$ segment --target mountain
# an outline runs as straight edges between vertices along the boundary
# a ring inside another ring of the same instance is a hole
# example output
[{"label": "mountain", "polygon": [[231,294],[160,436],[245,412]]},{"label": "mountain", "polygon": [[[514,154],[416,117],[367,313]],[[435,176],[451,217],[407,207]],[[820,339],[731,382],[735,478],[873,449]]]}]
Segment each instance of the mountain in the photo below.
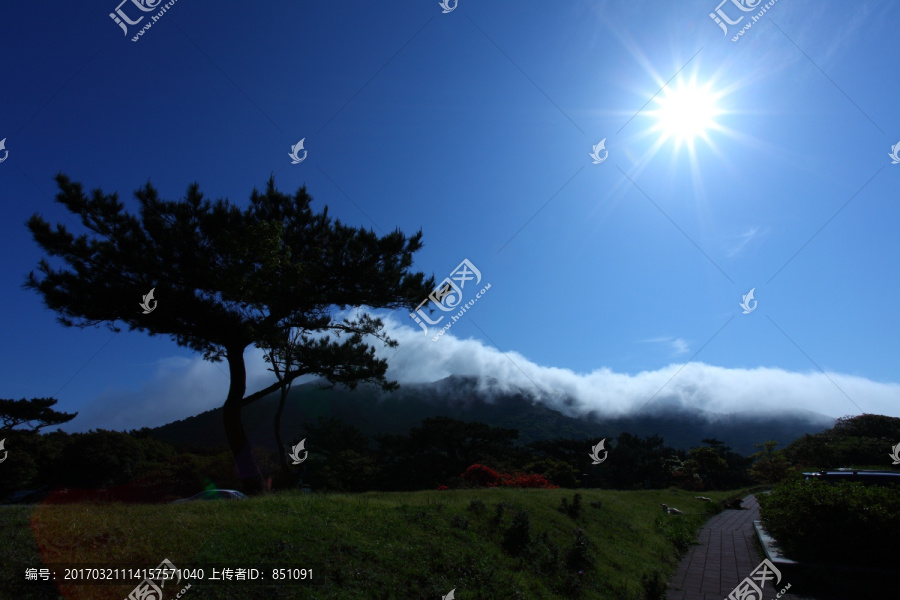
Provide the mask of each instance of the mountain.
[{"label": "mountain", "polygon": [[[428,417],[445,416],[464,421],[476,421],[519,431],[519,443],[525,444],[538,440],[560,438],[590,439],[613,438],[624,431],[641,437],[659,434],[669,446],[686,449],[700,445],[703,438],[716,438],[743,455],[755,452],[754,444],[774,439],[783,447],[806,433],[817,433],[833,426],[834,419],[817,413],[799,412],[767,416],[710,413],[697,409],[667,405],[662,401],[652,410],[629,416],[608,417],[592,413],[580,418],[567,415],[531,398],[521,390],[505,391],[496,379],[455,376],[427,384],[403,384],[397,392],[385,394],[370,386],[360,386],[354,392],[344,388],[323,389],[315,382],[292,387],[281,422],[284,443],[295,442],[304,437],[303,423],[315,421],[317,417],[335,417],[358,428],[370,438],[377,434],[404,434]],[[221,407],[150,430],[152,437],[178,445],[220,447],[226,445]],[[248,436],[255,445],[274,448],[273,417],[278,407],[278,394],[273,394],[244,409],[243,418]]]}]

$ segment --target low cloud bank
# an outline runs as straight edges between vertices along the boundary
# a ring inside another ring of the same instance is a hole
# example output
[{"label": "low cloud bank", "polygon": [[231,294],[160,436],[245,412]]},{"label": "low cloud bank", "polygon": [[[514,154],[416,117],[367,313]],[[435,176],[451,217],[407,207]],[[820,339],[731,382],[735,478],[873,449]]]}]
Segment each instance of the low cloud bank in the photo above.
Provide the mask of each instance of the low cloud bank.
[{"label": "low cloud bank", "polygon": [[[877,382],[861,377],[837,373],[793,372],[771,367],[727,368],[701,363],[674,363],[653,371],[630,374],[599,368],[589,373],[577,373],[569,369],[535,364],[515,351],[503,353],[479,340],[455,338],[449,331],[438,340],[390,315],[383,317],[387,333],[401,344],[396,348],[385,348],[376,343],[376,354],[389,360],[388,378],[405,383],[428,383],[454,375],[485,377],[480,389],[488,395],[520,391],[568,415],[578,415],[592,411],[612,416],[650,410],[661,405],[692,407],[716,413],[738,413],[765,416],[792,411],[810,411],[836,417],[864,412],[900,416],[900,384]],[[161,359],[154,377],[135,390],[109,389],[88,404],[66,430],[81,431],[98,428],[122,430],[157,426],[221,406],[228,392],[228,378],[225,363],[211,364],[198,357]],[[258,349],[247,350],[248,394],[275,381]]]}]

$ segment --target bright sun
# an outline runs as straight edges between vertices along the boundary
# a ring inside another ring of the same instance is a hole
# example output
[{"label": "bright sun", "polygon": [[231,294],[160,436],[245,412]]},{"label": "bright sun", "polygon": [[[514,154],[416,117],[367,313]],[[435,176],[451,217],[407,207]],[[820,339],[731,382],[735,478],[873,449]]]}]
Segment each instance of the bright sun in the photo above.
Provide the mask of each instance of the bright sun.
[{"label": "bright sun", "polygon": [[684,83],[680,81],[673,86],[667,86],[656,100],[658,108],[650,113],[657,119],[654,129],[660,132],[663,141],[674,138],[677,143],[685,142],[692,146],[696,137],[707,139],[707,132],[717,126],[715,119],[721,112],[717,106],[717,94],[711,91],[709,86],[700,86],[696,82]]}]

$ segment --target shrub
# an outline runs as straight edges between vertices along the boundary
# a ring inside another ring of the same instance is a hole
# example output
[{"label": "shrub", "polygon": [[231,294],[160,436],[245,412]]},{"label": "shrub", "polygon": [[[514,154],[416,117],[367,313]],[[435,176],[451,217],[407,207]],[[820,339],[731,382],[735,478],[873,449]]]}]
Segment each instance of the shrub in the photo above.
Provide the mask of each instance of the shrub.
[{"label": "shrub", "polygon": [[482,500],[475,498],[477,499],[471,499],[469,503],[468,510],[477,514],[482,514],[486,509],[486,504]]},{"label": "shrub", "polygon": [[540,552],[538,557],[537,564],[540,572],[546,575],[553,574],[560,570],[561,566],[559,558],[559,550],[557,546],[549,537],[548,533],[545,531],[540,534],[538,539]]},{"label": "shrub", "polygon": [[504,510],[507,508],[512,508],[512,505],[507,502],[502,502],[495,504],[496,513],[492,520],[495,525],[500,525],[503,521]]},{"label": "shrub", "polygon": [[581,497],[579,493],[574,493],[572,504],[570,505],[567,498],[563,497],[561,500],[561,505],[559,508],[560,512],[567,514],[574,519],[580,516],[582,507],[581,502]]},{"label": "shrub", "polygon": [[788,557],[798,560],[824,564],[837,563],[852,565],[890,566],[896,561],[892,551],[900,537],[900,496],[896,487],[866,487],[858,482],[843,482],[805,481],[801,480],[781,483],[768,495],[760,494],[759,499],[763,523],[768,532],[775,538]]},{"label": "shrub", "polygon": [[496,471],[484,465],[478,464],[474,464],[467,468],[465,472],[462,476],[470,485],[493,487],[497,485],[500,480],[500,474]]},{"label": "shrub", "polygon": [[579,486],[581,470],[575,467],[569,462],[547,457],[545,457],[526,464],[526,470],[529,472],[542,474],[549,480],[560,486],[567,488],[574,488]]},{"label": "shrub", "polygon": [[643,591],[643,600],[665,600],[668,588],[666,580],[660,576],[659,571],[654,571],[650,577],[646,573],[642,577],[641,584]]},{"label": "shrub", "polygon": [[575,540],[572,546],[567,553],[566,562],[567,567],[573,571],[580,571],[588,569],[593,565],[593,560],[590,554],[589,542],[583,529],[579,528],[574,530]]},{"label": "shrub", "polygon": [[503,547],[509,554],[516,555],[520,555],[526,553],[529,548],[531,543],[530,520],[527,511],[523,510],[516,513],[511,525],[504,535]]},{"label": "shrub", "polygon": [[591,501],[590,504],[593,508],[600,509],[602,508],[602,503],[599,499],[595,501]]},{"label": "shrub", "polygon": [[469,521],[467,517],[463,515],[456,515],[451,518],[451,526],[462,530],[468,529]]},{"label": "shrub", "polygon": [[516,472],[513,476],[505,473],[500,475],[500,484],[505,487],[535,488],[554,489],[560,487],[552,484],[544,475],[538,474],[525,474]]},{"label": "shrub", "polygon": [[502,474],[484,465],[478,464],[473,464],[461,475],[469,485],[477,486],[495,487],[499,485],[506,487],[536,488],[553,489],[560,487],[548,481],[545,475],[533,473],[529,474],[517,472],[511,475],[507,473]]},{"label": "shrub", "polygon": [[768,441],[762,444],[755,444],[756,447],[762,448],[762,450],[750,456],[755,459],[753,466],[749,469],[749,474],[754,481],[761,484],[772,484],[780,482],[789,476],[790,470],[790,464],[783,451],[775,451],[776,441]]}]

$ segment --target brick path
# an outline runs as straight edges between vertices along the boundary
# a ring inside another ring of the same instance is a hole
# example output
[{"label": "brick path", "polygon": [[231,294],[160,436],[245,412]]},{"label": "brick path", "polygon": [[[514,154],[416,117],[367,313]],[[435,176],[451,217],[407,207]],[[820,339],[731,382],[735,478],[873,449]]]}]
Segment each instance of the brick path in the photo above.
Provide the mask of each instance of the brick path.
[{"label": "brick path", "polygon": [[[692,547],[682,561],[670,582],[666,600],[725,600],[734,587],[752,572],[764,558],[755,548],[753,520],[759,519],[759,505],[753,495],[744,498],[743,505],[751,510],[725,510],[708,521],[698,534],[699,544]],[[770,583],[764,590],[766,599],[774,598],[780,590],[774,590]],[[808,598],[787,593],[779,600],[813,600]],[[784,578],[782,584],[787,583],[790,579]]]}]

